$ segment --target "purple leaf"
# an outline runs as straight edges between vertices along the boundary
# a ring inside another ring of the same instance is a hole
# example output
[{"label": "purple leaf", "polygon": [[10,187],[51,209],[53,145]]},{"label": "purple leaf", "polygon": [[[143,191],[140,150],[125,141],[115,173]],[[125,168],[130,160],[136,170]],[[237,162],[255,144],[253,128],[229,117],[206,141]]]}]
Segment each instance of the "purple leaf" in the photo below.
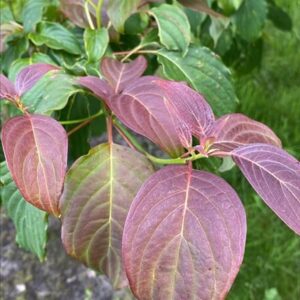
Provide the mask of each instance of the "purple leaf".
[{"label": "purple leaf", "polygon": [[37,81],[44,75],[50,71],[52,70],[56,70],[60,69],[56,66],[48,64],[39,63],[37,64],[29,65],[20,71],[16,78],[15,85],[16,90],[20,96],[25,92],[32,88]]},{"label": "purple leaf", "polygon": [[116,93],[120,93],[123,90],[132,82],[139,78],[144,72],[147,67],[147,61],[143,56],[139,56],[134,60],[129,63],[123,63],[117,60],[110,58],[103,58],[101,65],[101,70],[106,79],[109,83]]},{"label": "purple leaf", "polygon": [[256,191],[273,211],[294,231],[300,235],[300,163],[293,157],[281,149],[271,145],[263,144],[245,145],[232,151],[232,157],[250,183]]},{"label": "purple leaf", "polygon": [[112,89],[108,83],[104,80],[94,76],[88,76],[84,77],[80,77],[77,82],[79,83],[78,84],[90,90],[97,96],[103,100],[107,102],[110,96],[112,96],[114,93]]},{"label": "purple leaf", "polygon": [[224,299],[230,288],[240,268],[244,253],[246,234],[246,221],[244,209],[235,191],[222,179],[207,172],[192,170],[187,166],[170,166],[162,169],[154,174],[142,187],[131,205],[125,224],[123,239],[122,252],[126,273],[133,293],[139,299]]},{"label": "purple leaf", "polygon": [[213,112],[211,108],[204,98],[198,93],[189,87],[185,84],[181,82],[177,82],[165,80],[157,79],[156,81],[158,85],[162,87],[173,105],[175,110],[177,111],[178,116],[181,120],[181,122],[185,122],[188,127],[190,128],[191,132],[195,137],[200,138],[206,135],[213,125],[215,120]]},{"label": "purple leaf", "polygon": [[222,118],[217,119],[213,128],[210,133],[210,135],[215,137],[215,141],[210,151],[212,153],[220,151],[230,154],[230,151],[238,147],[248,144],[259,143],[263,143],[270,144],[276,146],[281,147],[281,142],[279,139],[271,129],[265,125],[261,123],[251,119],[244,115],[240,114],[230,114],[220,117]]},{"label": "purple leaf", "polygon": [[11,101],[15,101],[18,97],[18,93],[16,91],[12,82],[4,76],[5,75],[0,74],[0,99],[6,99]]},{"label": "purple leaf", "polygon": [[15,182],[25,200],[37,207],[48,212],[58,216],[60,215],[58,204],[62,189],[67,165],[67,136],[63,127],[56,121],[50,117],[39,115],[25,115],[12,118],[5,123],[2,130],[2,144],[8,167]]},{"label": "purple leaf", "polygon": [[87,155],[78,159],[68,172],[65,183],[63,195],[61,199],[62,223],[62,238],[65,249],[69,254],[83,262],[90,267],[105,273],[110,279],[114,287],[122,287],[126,278],[121,261],[121,244],[123,228],[130,205],[140,186],[153,172],[152,166],[144,156],[137,152],[126,147],[114,144],[102,144],[92,149]]},{"label": "purple leaf", "polygon": [[183,152],[181,141],[178,135],[178,124],[175,125],[168,109],[164,102],[171,101],[165,93],[165,92],[156,82],[158,78],[150,76],[145,76],[138,79],[124,90],[122,94],[112,97],[109,102],[109,106],[119,119],[128,127],[138,133],[148,138],[173,157],[179,157]]}]

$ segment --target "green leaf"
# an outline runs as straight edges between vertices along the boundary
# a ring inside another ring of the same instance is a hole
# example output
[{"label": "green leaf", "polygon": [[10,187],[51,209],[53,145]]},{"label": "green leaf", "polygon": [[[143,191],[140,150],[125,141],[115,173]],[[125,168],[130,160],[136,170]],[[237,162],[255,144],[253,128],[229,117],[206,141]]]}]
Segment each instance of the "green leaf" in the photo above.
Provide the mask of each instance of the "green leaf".
[{"label": "green leaf", "polygon": [[73,78],[67,74],[54,72],[50,71],[37,82],[32,89],[31,89],[22,96],[21,99],[30,112],[38,113],[43,114],[50,115],[53,111],[62,109],[67,103],[70,96],[79,91],[74,87],[73,82]]},{"label": "green leaf", "polygon": [[23,23],[25,33],[26,32],[34,31],[37,23],[41,21],[42,19],[43,14],[43,10],[45,6],[47,3],[47,1],[41,0],[26,0],[25,3],[22,13]]},{"label": "green leaf", "polygon": [[10,8],[7,3],[0,2],[0,16],[1,16],[0,20],[0,24],[6,24],[12,21],[14,21],[14,18]]},{"label": "green leaf", "polygon": [[215,114],[219,116],[234,111],[238,101],[235,94],[233,86],[230,80],[230,72],[217,57],[216,55],[207,48],[194,46],[189,48],[188,52],[184,58],[178,53],[165,50],[165,49],[158,51],[158,60],[163,66],[163,72],[168,79],[179,81],[186,81],[192,87],[203,95],[213,108]]},{"label": "green leaf", "polygon": [[251,42],[260,36],[267,17],[267,4],[265,0],[245,0],[237,12],[233,15],[232,20],[235,27],[236,32],[244,39]]},{"label": "green leaf", "polygon": [[40,22],[37,27],[37,33],[30,33],[28,36],[33,43],[38,46],[45,45],[53,49],[59,50],[63,50],[69,53],[77,55],[81,54],[81,50],[80,45],[75,35],[70,31],[61,25],[57,23],[49,22]]},{"label": "green leaf", "polygon": [[124,24],[128,17],[135,12],[140,1],[141,0],[115,0],[113,1],[109,1],[109,3],[107,9],[107,13],[114,28],[119,32],[124,32]]},{"label": "green leaf", "polygon": [[218,42],[219,39],[223,33],[228,27],[230,23],[230,19],[226,18],[211,18],[211,24],[209,30],[209,32],[211,36],[214,41],[214,45],[216,46]]},{"label": "green leaf", "polygon": [[187,8],[184,9],[189,21],[191,29],[191,31],[195,37],[199,37],[200,35],[202,23],[203,23],[206,17],[206,14],[202,13],[199,11],[194,10]]},{"label": "green leaf", "polygon": [[2,162],[0,165],[0,171],[1,195],[2,202],[7,212],[8,216],[12,219],[16,229],[16,241],[19,246],[37,255],[40,260],[44,260],[46,254],[47,232],[48,225],[47,218],[47,213],[36,208],[24,200],[11,177],[9,170],[7,168],[6,162]]},{"label": "green leaf", "polygon": [[281,30],[286,31],[291,31],[293,27],[293,22],[290,16],[283,10],[278,6],[276,4],[273,0],[271,0],[267,3],[269,4],[268,9],[268,18],[272,21],[275,26]]},{"label": "green leaf", "polygon": [[108,31],[106,28],[102,28],[94,30],[87,28],[84,33],[84,41],[86,53],[88,58],[88,62],[96,62],[100,60],[104,54],[107,48],[109,42],[109,38]]},{"label": "green leaf", "polygon": [[179,50],[186,54],[189,45],[191,40],[191,30],[189,21],[186,15],[181,8],[173,5],[163,4],[158,7],[151,9],[151,13],[154,17],[158,25],[160,41],[168,50]]},{"label": "green leaf", "polygon": [[230,14],[237,10],[241,5],[243,1],[244,0],[218,0],[218,5],[223,9],[226,14]]},{"label": "green leaf", "polygon": [[135,35],[143,33],[147,27],[149,23],[149,15],[143,12],[139,12],[141,13],[136,13],[130,16],[126,21],[124,26],[125,30],[125,34]]}]

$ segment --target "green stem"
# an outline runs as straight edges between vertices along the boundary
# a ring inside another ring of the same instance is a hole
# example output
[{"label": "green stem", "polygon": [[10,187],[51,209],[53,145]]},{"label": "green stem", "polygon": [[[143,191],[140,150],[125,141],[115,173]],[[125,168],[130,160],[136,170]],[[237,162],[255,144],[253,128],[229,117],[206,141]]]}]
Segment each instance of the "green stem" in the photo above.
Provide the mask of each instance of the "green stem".
[{"label": "green stem", "polygon": [[88,5],[88,1],[85,1],[84,6],[85,12],[89,25],[92,30],[95,30],[95,28],[90,14]]},{"label": "green stem", "polygon": [[122,58],[121,62],[123,62],[127,59],[132,55],[136,53],[143,48],[143,45],[138,45],[138,46],[131,50],[127,55]]},{"label": "green stem", "polygon": [[63,125],[68,125],[80,123],[88,120],[91,120],[99,116],[104,114],[103,110],[101,109],[99,112],[91,116],[85,118],[74,120],[61,121],[59,122]]},{"label": "green stem", "polygon": [[102,18],[101,12],[102,10],[103,0],[98,0],[98,2],[96,10],[96,16],[97,28],[101,28]]},{"label": "green stem", "polygon": [[150,160],[154,163],[159,164],[169,165],[172,164],[185,164],[189,162],[190,161],[192,161],[205,157],[205,155],[198,153],[200,154],[192,154],[192,156],[185,158],[180,158],[182,157],[176,158],[159,158],[152,155],[145,151],[143,148],[132,134],[116,119],[114,119],[113,122],[116,127],[123,133],[130,142],[138,151],[142,153]]}]

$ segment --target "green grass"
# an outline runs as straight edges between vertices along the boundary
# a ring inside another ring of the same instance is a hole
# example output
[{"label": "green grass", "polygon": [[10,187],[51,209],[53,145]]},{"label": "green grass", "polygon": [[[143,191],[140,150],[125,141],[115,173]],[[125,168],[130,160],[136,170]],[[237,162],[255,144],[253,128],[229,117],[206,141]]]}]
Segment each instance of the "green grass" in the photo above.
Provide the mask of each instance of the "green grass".
[{"label": "green grass", "polygon": [[[262,67],[251,74],[237,79],[236,84],[237,93],[241,102],[238,111],[243,113],[270,126],[282,140],[284,148],[300,160],[300,3],[294,0],[288,1],[275,1],[290,12],[293,18],[294,24],[294,29],[292,33],[287,33],[276,30],[272,24],[268,24],[264,34],[265,43]],[[300,238],[285,226],[255,193],[248,183],[242,177],[239,171],[235,169],[225,175],[232,186],[236,188],[246,208],[248,226],[247,243],[244,261],[240,272],[228,297],[231,300],[280,300],[300,300]]]}]

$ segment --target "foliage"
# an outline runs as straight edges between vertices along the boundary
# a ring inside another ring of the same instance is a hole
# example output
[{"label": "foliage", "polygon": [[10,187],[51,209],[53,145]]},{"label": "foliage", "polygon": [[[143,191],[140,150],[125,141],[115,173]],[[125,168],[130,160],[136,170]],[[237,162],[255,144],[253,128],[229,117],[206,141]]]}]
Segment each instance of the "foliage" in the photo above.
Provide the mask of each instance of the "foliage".
[{"label": "foliage", "polygon": [[[233,114],[238,103],[229,68],[236,74],[247,73],[258,65],[248,53],[253,47],[259,55],[263,46],[262,32],[268,16],[281,30],[289,30],[293,27],[289,16],[272,1],[183,1],[168,3],[161,1],[60,1],[27,1],[20,3],[1,3],[1,11],[5,17],[1,27],[6,28],[1,38],[2,68],[0,96],[6,122],[2,129],[2,144],[7,166],[14,181],[18,204],[11,205],[11,180],[3,176],[2,200],[16,224],[26,215],[40,227],[38,243],[33,244],[30,226],[22,229],[17,225],[19,244],[43,258],[45,246],[46,219],[43,210],[60,218],[62,222],[62,239],[67,252],[90,267],[109,276],[115,288],[126,287],[128,278],[130,289],[138,299],[179,299],[196,297],[200,299],[223,299],[227,294],[238,272],[243,259],[246,239],[246,218],[243,206],[234,190],[221,178],[208,172],[196,170],[217,159],[223,159],[223,170],[229,170],[236,164],[256,191],[270,208],[296,233],[300,235],[300,162],[283,150],[280,139],[270,128],[241,114]],[[168,154],[170,158],[153,156],[140,145],[133,132],[144,136]],[[85,141],[106,132],[108,141],[87,151],[89,147],[78,148],[77,140]],[[113,127],[123,138],[130,148],[114,144]],[[274,22],[276,13],[285,16],[285,23]],[[154,172],[151,162],[155,165],[171,165]],[[75,111],[87,111],[88,115],[73,117]],[[28,202],[40,209],[33,211]],[[66,174],[68,160],[72,165]],[[26,207],[23,212],[18,211],[21,205]],[[68,128],[68,137],[62,125]]]}]

